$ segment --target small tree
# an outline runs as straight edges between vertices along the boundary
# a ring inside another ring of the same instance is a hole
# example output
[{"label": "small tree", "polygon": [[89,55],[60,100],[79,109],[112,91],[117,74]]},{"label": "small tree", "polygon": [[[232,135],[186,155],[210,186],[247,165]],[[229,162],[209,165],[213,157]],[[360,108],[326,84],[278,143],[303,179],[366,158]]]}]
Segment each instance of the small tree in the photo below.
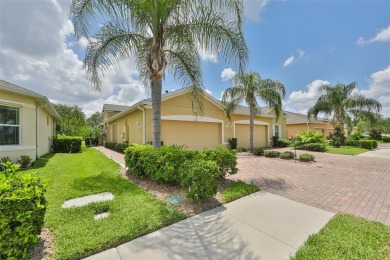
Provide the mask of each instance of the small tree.
[{"label": "small tree", "polygon": [[334,131],[335,132],[331,134],[330,144],[331,143],[334,147],[338,147],[337,148],[344,144],[345,140],[345,136],[344,133],[340,127],[335,127]]}]

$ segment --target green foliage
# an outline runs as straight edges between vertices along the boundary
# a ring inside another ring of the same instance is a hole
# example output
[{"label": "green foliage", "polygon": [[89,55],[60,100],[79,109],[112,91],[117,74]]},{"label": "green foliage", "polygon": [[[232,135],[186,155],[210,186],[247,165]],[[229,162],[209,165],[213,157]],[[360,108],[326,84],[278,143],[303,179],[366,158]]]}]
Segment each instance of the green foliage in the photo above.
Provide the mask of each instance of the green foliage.
[{"label": "green foliage", "polygon": [[80,107],[76,106],[70,106],[63,104],[53,104],[56,110],[60,116],[60,121],[57,122],[57,129],[58,133],[62,135],[73,136],[80,136],[89,137],[86,134],[88,127],[85,119],[85,115]]},{"label": "green foliage", "polygon": [[238,149],[237,147],[237,152],[246,152],[249,150],[247,148],[243,147],[239,147]]},{"label": "green foliage", "polygon": [[254,148],[253,153],[253,154],[257,156],[261,156],[264,155],[264,150],[263,149],[258,147],[259,148]]},{"label": "green foliage", "polygon": [[305,144],[297,145],[296,148],[299,149],[313,151],[321,152],[325,152],[326,150],[326,144],[324,143],[307,143]]},{"label": "green foliage", "polygon": [[371,129],[369,133],[369,136],[374,140],[382,140],[382,131],[379,129]]},{"label": "green foliage", "polygon": [[364,135],[362,133],[358,132],[354,133],[352,133],[349,137],[350,139],[355,140],[359,140],[364,138]]},{"label": "green foliage", "polygon": [[300,132],[296,137],[295,141],[295,145],[298,146],[309,143],[324,143],[324,138],[322,134],[316,131],[312,130],[308,132],[306,131],[304,131]]},{"label": "green foliage", "polygon": [[360,140],[360,146],[363,148],[371,150],[375,148],[375,142],[377,141],[373,140]]},{"label": "green foliage", "polygon": [[39,241],[39,235],[44,222],[44,217],[46,209],[46,200],[44,196],[45,188],[40,179],[31,173],[17,174],[18,165],[8,162],[3,164],[6,169],[0,173],[0,238],[0,259],[27,259],[27,254]]},{"label": "green foliage", "polygon": [[292,142],[288,140],[282,139],[278,140],[278,141],[276,145],[278,147],[285,147],[290,146]]},{"label": "green foliage", "polygon": [[87,146],[98,146],[99,144],[99,138],[95,137],[88,137],[84,139],[86,147]]},{"label": "green foliage", "polygon": [[336,127],[335,126],[334,131],[331,135],[330,133],[330,144],[334,146],[335,147],[339,147],[343,145],[345,141],[345,136],[343,131],[340,127]]},{"label": "green foliage", "polygon": [[265,151],[264,154],[265,157],[273,158],[277,158],[279,157],[281,153],[277,151]]},{"label": "green foliage", "polygon": [[314,155],[308,154],[302,154],[300,155],[299,156],[299,161],[304,162],[309,162],[314,161],[315,157]]},{"label": "green foliage", "polygon": [[382,136],[382,141],[386,143],[390,143],[390,136]]},{"label": "green foliage", "polygon": [[216,194],[220,178],[220,170],[215,161],[205,160],[200,159],[198,160],[190,160],[185,162],[180,169],[180,173],[181,185],[185,190],[188,198],[197,200],[206,198],[210,198]]},{"label": "green foliage", "polygon": [[344,143],[345,146],[353,146],[360,147],[360,141],[358,138],[357,140],[352,138],[353,137],[350,137],[346,138],[346,139]]},{"label": "green foliage", "polygon": [[104,145],[107,149],[108,149],[122,153],[124,153],[124,152],[129,145],[128,144],[120,143],[109,142],[105,142]]},{"label": "green foliage", "polygon": [[60,135],[58,136],[53,138],[53,143],[52,147],[54,153],[77,153],[81,152],[82,137],[76,136],[70,136]]},{"label": "green foliage", "polygon": [[237,149],[237,138],[229,138],[228,141],[231,149]]},{"label": "green foliage", "polygon": [[6,156],[1,158],[0,159],[0,172],[5,170],[5,165],[4,167],[3,163],[11,162],[12,164],[12,159],[11,161],[10,157]]},{"label": "green foliage", "polygon": [[282,153],[281,153],[279,157],[279,158],[284,159],[293,159],[294,157],[294,153],[290,151],[286,151]]},{"label": "green foliage", "polygon": [[32,158],[30,156],[26,155],[22,155],[20,160],[18,160],[18,162],[21,166],[23,168],[27,168],[28,165],[32,162]]},{"label": "green foliage", "polygon": [[238,181],[229,185],[222,193],[225,202],[229,202],[237,199],[260,190],[256,185],[252,184],[248,184],[242,181]]},{"label": "green foliage", "polygon": [[279,141],[279,137],[277,136],[273,136],[272,139],[272,143],[274,147],[277,147]]},{"label": "green foliage", "polygon": [[230,150],[224,149],[220,146],[214,150],[204,150],[204,151],[200,153],[200,157],[202,157],[207,160],[211,160],[216,162],[219,169],[221,178],[223,178],[228,174],[235,174],[238,172],[237,163],[236,151],[234,150]]}]

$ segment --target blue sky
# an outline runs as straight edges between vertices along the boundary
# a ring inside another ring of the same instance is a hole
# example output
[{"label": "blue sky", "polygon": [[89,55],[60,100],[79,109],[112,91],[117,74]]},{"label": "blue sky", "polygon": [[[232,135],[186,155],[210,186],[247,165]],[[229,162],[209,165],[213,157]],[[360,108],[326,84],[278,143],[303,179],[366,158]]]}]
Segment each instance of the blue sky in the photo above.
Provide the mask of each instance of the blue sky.
[{"label": "blue sky", "polygon": [[[358,93],[380,100],[384,108],[382,114],[390,118],[390,1],[347,1],[301,1],[289,0],[283,1],[245,0],[246,11],[245,16],[244,31],[250,54],[250,63],[247,70],[259,72],[262,77],[281,81],[285,85],[287,93],[283,106],[286,110],[304,113],[315,102],[319,95],[319,87],[323,84],[349,83],[355,80],[358,84]],[[0,78],[46,95],[51,101],[81,106],[88,115],[96,111],[100,111],[103,103],[113,103],[130,105],[149,95],[138,80],[137,73],[133,63],[129,60],[118,71],[108,74],[101,93],[94,92],[85,78],[82,66],[86,41],[75,41],[71,23],[67,18],[70,0],[40,0],[36,1],[18,0],[1,0],[0,5]],[[221,92],[230,85],[230,79],[236,69],[232,64],[225,64],[216,54],[202,53],[202,65],[204,86],[215,98],[220,98]],[[172,90],[181,87],[168,76],[163,84],[163,89]]]}]

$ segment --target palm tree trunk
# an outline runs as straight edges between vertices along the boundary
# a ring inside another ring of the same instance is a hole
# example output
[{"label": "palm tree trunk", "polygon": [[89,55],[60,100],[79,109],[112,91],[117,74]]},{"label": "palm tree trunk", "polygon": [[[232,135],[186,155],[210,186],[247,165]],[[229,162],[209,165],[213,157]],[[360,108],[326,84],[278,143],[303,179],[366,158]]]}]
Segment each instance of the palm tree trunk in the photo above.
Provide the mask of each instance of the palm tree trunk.
[{"label": "palm tree trunk", "polygon": [[249,109],[250,107],[250,144],[249,149],[250,153],[253,153],[253,136],[254,120],[254,109],[253,104],[250,104]]},{"label": "palm tree trunk", "polygon": [[162,79],[160,78],[156,78],[158,79],[152,79],[151,85],[152,89],[151,95],[152,97],[152,113],[153,133],[153,144],[154,148],[159,148],[161,145],[161,97],[162,83]]}]

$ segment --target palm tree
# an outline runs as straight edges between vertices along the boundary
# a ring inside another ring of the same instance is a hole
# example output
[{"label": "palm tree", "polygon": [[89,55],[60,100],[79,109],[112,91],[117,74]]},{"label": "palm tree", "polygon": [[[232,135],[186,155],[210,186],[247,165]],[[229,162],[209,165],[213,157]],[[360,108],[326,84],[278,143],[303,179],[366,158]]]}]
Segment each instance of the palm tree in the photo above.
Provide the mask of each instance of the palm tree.
[{"label": "palm tree", "polygon": [[[202,111],[203,85],[201,75],[199,51],[204,50],[218,53],[226,62],[237,61],[240,72],[245,67],[248,57],[246,44],[242,32],[243,4],[241,0],[97,0],[72,0],[70,15],[75,27],[76,38],[86,37],[89,41],[84,64],[89,79],[93,87],[100,91],[101,85],[101,79],[107,71],[112,69],[122,61],[129,58],[134,60],[141,78],[145,85],[151,87],[152,100],[153,140],[154,147],[160,147],[161,96],[162,84],[166,69],[183,86],[188,87],[188,93],[193,103]],[[94,26],[100,20],[101,25],[97,32],[93,32]]]},{"label": "palm tree", "polygon": [[261,79],[260,75],[256,72],[250,72],[246,74],[236,74],[232,81],[232,87],[225,90],[222,99],[222,103],[224,104],[227,117],[230,119],[231,115],[238,106],[244,101],[249,106],[250,114],[250,145],[249,149],[253,154],[253,135],[254,117],[260,113],[260,108],[256,98],[260,98],[264,103],[275,111],[276,119],[278,119],[282,110],[281,108],[282,104],[282,100],[285,96],[285,89],[282,83],[269,79]]},{"label": "palm tree", "polygon": [[344,132],[344,124],[353,121],[350,119],[360,116],[367,117],[371,117],[375,111],[379,113],[382,107],[380,103],[377,100],[369,98],[359,94],[352,94],[357,84],[353,82],[347,85],[339,83],[334,86],[328,85],[323,85],[320,90],[325,93],[320,96],[314,106],[309,109],[308,114],[309,120],[312,114],[316,120],[319,113],[324,113],[326,117],[331,116],[331,121],[333,126],[341,129],[342,133]]}]

